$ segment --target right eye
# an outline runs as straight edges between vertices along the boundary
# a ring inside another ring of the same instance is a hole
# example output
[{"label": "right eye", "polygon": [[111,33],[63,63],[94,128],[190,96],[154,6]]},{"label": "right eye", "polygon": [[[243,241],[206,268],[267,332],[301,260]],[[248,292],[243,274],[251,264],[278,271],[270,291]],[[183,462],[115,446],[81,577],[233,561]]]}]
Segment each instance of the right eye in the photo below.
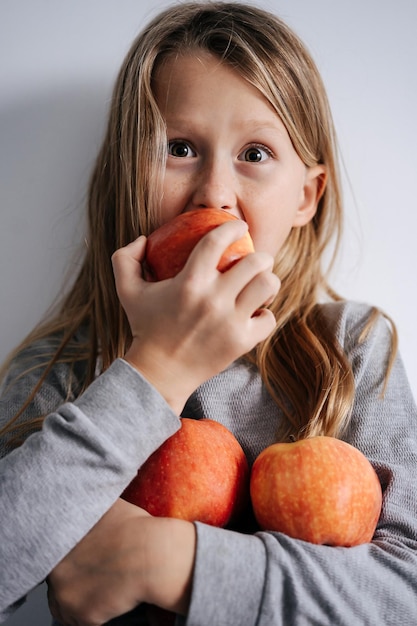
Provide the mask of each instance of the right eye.
[{"label": "right eye", "polygon": [[194,157],[195,153],[189,144],[184,141],[175,140],[168,142],[168,155],[177,158],[187,158]]}]

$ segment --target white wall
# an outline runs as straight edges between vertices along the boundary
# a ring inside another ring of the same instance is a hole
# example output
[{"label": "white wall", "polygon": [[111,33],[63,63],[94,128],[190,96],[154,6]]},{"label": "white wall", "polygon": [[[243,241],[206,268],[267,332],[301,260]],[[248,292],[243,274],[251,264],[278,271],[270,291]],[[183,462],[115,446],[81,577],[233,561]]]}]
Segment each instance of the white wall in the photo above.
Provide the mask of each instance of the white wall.
[{"label": "white wall", "polygon": [[[88,174],[100,142],[107,103],[115,74],[140,24],[168,3],[157,0],[35,0],[0,0],[0,361],[36,322],[52,300],[82,235],[84,193]],[[344,253],[335,278],[335,287],[346,296],[380,305],[396,320],[400,336],[400,346],[414,393],[417,397],[417,331],[414,320],[417,307],[417,200],[417,120],[417,3],[413,0],[398,0],[395,5],[387,0],[352,0],[343,3],[332,0],[265,0],[258,3],[281,14],[303,36],[319,66],[328,89],[338,131],[346,172],[347,226]],[[33,600],[34,610],[21,609],[7,624],[42,626],[48,623],[44,608]]]}]

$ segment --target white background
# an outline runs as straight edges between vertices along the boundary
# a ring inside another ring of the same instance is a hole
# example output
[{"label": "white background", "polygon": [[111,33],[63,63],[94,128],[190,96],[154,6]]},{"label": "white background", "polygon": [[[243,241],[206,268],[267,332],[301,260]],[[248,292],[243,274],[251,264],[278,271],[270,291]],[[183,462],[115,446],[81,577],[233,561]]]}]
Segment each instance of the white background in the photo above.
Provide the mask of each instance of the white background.
[{"label": "white background", "polygon": [[[132,40],[145,21],[168,4],[155,0],[0,0],[0,362],[35,324],[56,295],[64,275],[74,267],[73,258],[83,237],[83,218],[85,187],[102,136],[106,111],[115,75]],[[417,304],[417,206],[416,195],[417,173],[417,3],[413,0],[351,0],[344,2],[332,0],[265,0],[257,3],[280,14],[302,36],[321,70],[328,91],[339,136],[343,164],[347,216],[343,253],[334,276],[334,286],[345,296],[382,306],[395,320],[400,334],[400,347],[415,397],[417,393],[417,330],[415,324]],[[10,626],[43,626],[49,623],[42,589],[6,623]]]}]

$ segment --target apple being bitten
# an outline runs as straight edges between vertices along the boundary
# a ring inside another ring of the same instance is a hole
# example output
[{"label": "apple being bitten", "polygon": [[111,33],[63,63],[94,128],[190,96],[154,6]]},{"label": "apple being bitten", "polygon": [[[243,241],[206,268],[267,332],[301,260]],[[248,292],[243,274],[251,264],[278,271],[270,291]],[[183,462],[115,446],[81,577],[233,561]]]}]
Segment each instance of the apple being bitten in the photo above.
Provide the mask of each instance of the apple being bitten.
[{"label": "apple being bitten", "polygon": [[262,529],[283,532],[289,536],[317,544],[350,547],[371,541],[380,515],[382,500],[381,484],[371,463],[359,450],[347,443],[332,437],[318,436],[291,443],[276,443],[263,450],[253,464],[250,481],[250,493],[255,516]]},{"label": "apple being bitten", "polygon": [[200,521],[215,526],[223,527],[236,518],[243,509],[248,499],[249,487],[249,467],[243,450],[234,435],[223,425],[211,419],[199,419],[181,418],[181,428],[161,445],[147,460],[121,496],[132,503],[144,509],[152,515],[160,517],[172,517],[190,521]]},{"label": "apple being bitten", "polygon": [[[151,233],[147,240],[144,268],[148,280],[158,281],[174,277],[184,266],[191,252],[202,237],[211,230],[227,221],[239,219],[225,210],[210,208],[204,208],[182,213],[170,220]],[[228,246],[223,254],[217,267],[219,271],[224,272],[244,256],[254,251],[253,242],[248,232],[242,238]]]}]

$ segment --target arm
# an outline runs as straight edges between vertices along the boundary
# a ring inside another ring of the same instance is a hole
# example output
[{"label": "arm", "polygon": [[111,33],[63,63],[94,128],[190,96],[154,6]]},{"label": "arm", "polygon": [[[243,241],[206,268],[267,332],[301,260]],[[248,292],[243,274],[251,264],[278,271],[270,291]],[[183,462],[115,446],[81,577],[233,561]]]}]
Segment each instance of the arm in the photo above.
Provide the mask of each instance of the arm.
[{"label": "arm", "polygon": [[[63,405],[46,419],[42,431],[33,435],[21,446],[0,460],[0,496],[2,511],[0,550],[0,614],[6,616],[7,609],[43,580],[51,570],[76,544],[112,505],[136,473],[137,469],[156,448],[180,427],[179,420],[159,394],[125,361],[117,360],[78,400]],[[5,393],[0,405],[4,415],[9,398]]]},{"label": "arm", "polygon": [[[178,522],[176,529],[168,525],[176,520],[165,520],[163,524],[153,518],[148,519],[149,531],[146,558],[150,571],[146,586],[133,575],[131,582],[141,594],[141,599],[185,613],[187,626],[239,623],[243,626],[283,626],[287,624],[302,626],[307,623],[346,626],[354,624],[397,626],[399,620],[404,624],[414,624],[417,616],[417,584],[415,574],[417,563],[417,498],[414,483],[417,454],[417,412],[401,362],[397,359],[385,396],[381,398],[382,380],[389,349],[389,332],[382,320],[364,344],[355,341],[364,323],[363,310],[355,308],[349,316],[341,315],[340,328],[354,365],[357,393],[348,440],[361,449],[370,458],[377,470],[384,488],[384,505],[376,533],[371,543],[352,548],[337,548],[315,545],[292,539],[280,533],[260,532],[252,536],[195,523],[197,542],[186,522]],[[171,539],[170,550],[159,549]]]},{"label": "arm", "polygon": [[[335,624],[346,626],[356,623],[397,626],[399,615],[403,623],[414,624],[417,613],[416,553],[417,533],[417,501],[414,483],[417,453],[417,412],[400,359],[396,361],[385,396],[381,399],[382,381],[390,348],[390,334],[382,320],[363,344],[357,342],[367,314],[362,308],[334,305],[342,310],[336,315],[335,328],[353,363],[357,390],[350,431],[346,439],[363,451],[374,464],[384,486],[384,505],[379,525],[372,543],[347,549],[318,546],[291,539],[279,533],[260,532],[251,536],[196,523],[195,559],[191,558],[179,585],[185,592],[177,607],[182,609],[187,606],[189,576],[192,571],[191,594],[186,620],[187,626],[239,623],[243,626],[279,626],[290,623],[301,626],[306,623]],[[235,372],[228,369],[209,383],[207,396],[202,398],[206,413],[218,414],[228,404],[230,375],[236,380]],[[254,396],[262,399],[255,418],[253,435],[258,430],[270,431],[277,416],[273,414],[265,421],[265,395],[245,395],[251,381],[246,380],[241,396],[253,401]],[[163,588],[159,586],[160,597],[155,596],[156,590],[148,588],[141,597],[164,607],[170,606]],[[180,566],[176,560],[182,556],[171,552],[164,565],[174,573]],[[161,543],[157,522],[152,518],[149,523],[155,531],[155,546]],[[189,539],[188,549],[192,552],[194,540]]]},{"label": "arm", "polygon": [[185,614],[189,600],[195,549],[195,530],[193,524],[181,520],[165,518],[153,518],[141,509],[119,499],[90,532],[54,570],[48,578],[48,595],[51,612],[60,623],[65,623],[75,615],[80,626],[93,626],[107,622],[114,617],[127,612],[144,602],[163,607],[167,610]]},{"label": "arm", "polygon": [[[24,445],[3,459],[1,469],[1,501],[7,514],[3,519],[0,562],[12,564],[11,568],[1,568],[0,608],[4,610],[37,584],[62,560],[109,509],[136,473],[137,469],[156,448],[179,428],[178,414],[194,387],[246,351],[274,328],[274,317],[267,309],[252,319],[252,313],[277,292],[279,282],[271,272],[272,260],[266,255],[254,255],[239,268],[239,264],[225,275],[220,275],[216,268],[218,260],[227,244],[241,236],[241,224],[227,225],[210,234],[179,279],[151,285],[142,280],[139,262],[144,252],[144,237],[114,255],[116,285],[130,322],[133,336],[132,346],[126,358],[133,367],[120,358],[74,403],[64,405],[46,419],[42,431],[29,437]],[[24,398],[31,386],[23,378],[12,392]],[[0,412],[1,417],[7,414],[10,401],[6,394]],[[194,527],[187,525],[185,532],[194,537]],[[230,320],[223,324],[224,304]],[[236,326],[246,332],[231,332],[230,328]],[[155,529],[160,528],[160,521],[155,522]],[[208,350],[217,358],[211,359]]]},{"label": "arm", "polygon": [[199,385],[220,372],[268,336],[275,328],[275,316],[264,306],[272,301],[279,290],[280,282],[272,271],[274,260],[270,255],[263,253],[250,253],[227,272],[221,274],[216,268],[224,250],[247,230],[247,226],[241,219],[223,224],[208,233],[193,250],[183,270],[175,278],[155,283],[148,283],[142,279],[140,266],[145,250],[145,237],[141,237],[113,255],[113,265],[119,298],[128,318],[133,338],[132,344],[125,357],[163,396],[174,409],[181,411],[187,399]]},{"label": "arm", "polygon": [[[119,297],[125,309],[132,331],[133,343],[125,358],[154,386],[170,405],[180,411],[188,397],[197,386],[224,368],[273,330],[275,323],[272,313],[265,308],[254,317],[254,312],[276,294],[280,281],[271,273],[272,259],[267,255],[255,255],[242,261],[223,276],[216,269],[218,258],[230,242],[241,235],[242,224],[229,223],[204,238],[179,276],[171,280],[150,285],[141,279],[139,264],[144,254],[144,238],[140,238],[114,255],[113,262]],[[195,548],[195,530],[193,524],[177,520],[164,520],[140,516],[124,525],[120,519],[115,534],[120,538],[110,550],[106,544],[108,533],[103,531],[111,517],[103,518],[85,539],[57,566],[48,578],[51,608],[56,616],[67,618],[74,615],[84,624],[100,623],[129,609],[142,601],[184,613],[188,605]],[[108,566],[110,558],[113,573],[104,580],[99,576],[91,576],[91,570],[100,572],[103,562]],[[125,538],[130,544],[129,550],[124,550]],[[120,577],[120,567],[127,574]]]},{"label": "arm", "polygon": [[350,431],[346,439],[363,451],[375,466],[384,488],[384,500],[381,518],[372,543],[352,548],[335,548],[314,545],[291,539],[282,534],[261,532],[249,537],[241,534],[197,524],[197,546],[190,608],[186,626],[238,623],[244,626],[270,626],[314,624],[347,626],[358,624],[393,626],[417,623],[417,580],[415,574],[417,566],[417,493],[415,486],[417,463],[417,411],[401,361],[397,358],[385,395],[381,397],[383,375],[390,347],[390,333],[382,319],[363,345],[356,341],[367,315],[362,307],[344,307],[337,321],[341,338],[353,363],[357,390]]},{"label": "arm", "polygon": [[[216,624],[239,624],[243,626],[300,625],[311,623],[345,626],[360,624],[397,626],[399,618],[403,624],[414,624],[417,616],[417,584],[415,574],[417,566],[417,498],[414,483],[417,461],[417,412],[400,359],[396,361],[385,396],[381,399],[382,379],[389,349],[389,332],[382,320],[366,342],[360,345],[355,341],[363,325],[364,319],[363,310],[356,309],[349,316],[342,314],[338,321],[340,333],[354,365],[357,393],[348,440],[359,448],[370,458],[377,470],[384,487],[384,503],[381,518],[372,543],[352,548],[335,548],[315,545],[292,539],[278,533],[260,532],[252,536],[195,523],[197,543],[192,533],[182,535],[182,540],[172,541],[172,551],[162,554],[153,548],[163,545],[172,530],[151,518],[148,522],[153,531],[148,556],[151,571],[158,572],[140,597],[166,608],[172,607],[182,612],[187,608],[190,585],[191,593],[186,622],[187,626],[202,626]],[[176,603],[170,603],[171,588],[164,585],[167,580],[176,581]],[[165,576],[153,565],[152,554],[160,556]],[[192,556],[186,560],[181,560],[184,553]],[[184,529],[181,521],[177,529]]]}]

